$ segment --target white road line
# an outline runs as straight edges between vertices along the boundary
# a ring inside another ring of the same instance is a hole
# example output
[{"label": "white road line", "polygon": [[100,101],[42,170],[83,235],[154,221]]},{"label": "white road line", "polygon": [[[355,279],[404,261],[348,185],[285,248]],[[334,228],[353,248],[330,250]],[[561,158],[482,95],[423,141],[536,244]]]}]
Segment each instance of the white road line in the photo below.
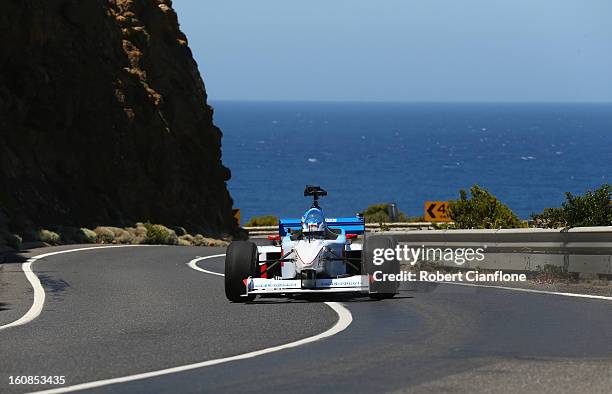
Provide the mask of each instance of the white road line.
[{"label": "white road line", "polygon": [[216,255],[201,257],[194,259],[187,263],[188,266],[193,269],[199,271],[209,274],[224,277],[224,274],[207,270],[200,267],[197,264],[199,261],[212,258],[221,257],[225,256],[225,254],[219,254],[217,255]]},{"label": "white road line", "polygon": [[77,252],[89,250],[100,249],[123,247],[127,247],[142,246],[140,245],[111,245],[107,246],[103,246],[89,247],[65,250],[47,253],[32,257],[22,264],[22,269],[26,277],[30,283],[33,289],[33,303],[29,310],[19,319],[10,323],[0,326],[0,330],[25,324],[33,320],[41,314],[44,305],[45,297],[44,290],[39,279],[32,270],[32,264],[38,260],[51,256],[61,254]]},{"label": "white road line", "polygon": [[531,293],[552,295],[561,296],[580,298],[596,299],[607,300],[612,301],[612,297],[595,295],[573,293],[557,292],[540,290],[520,288],[508,287],[504,286],[488,285],[473,284],[469,283],[449,282],[439,282],[437,283],[456,285],[473,287],[477,287],[499,289]]},{"label": "white road line", "polygon": [[[335,302],[326,302],[324,303],[337,313],[338,317],[338,321],[329,329],[319,334],[289,343],[233,356],[211,360],[164,369],[121,377],[89,382],[66,387],[62,387],[36,392],[49,394],[54,393],[63,393],[89,389],[120,383],[124,383],[139,380],[196,369],[220,364],[235,361],[247,359],[287,349],[293,348],[330,337],[346,329],[352,323],[352,315],[349,310],[339,303]],[[210,274],[220,276],[224,276],[224,274],[206,270],[197,266],[197,262],[208,259],[225,256],[225,254],[221,254],[195,258],[187,264],[190,268]]]}]

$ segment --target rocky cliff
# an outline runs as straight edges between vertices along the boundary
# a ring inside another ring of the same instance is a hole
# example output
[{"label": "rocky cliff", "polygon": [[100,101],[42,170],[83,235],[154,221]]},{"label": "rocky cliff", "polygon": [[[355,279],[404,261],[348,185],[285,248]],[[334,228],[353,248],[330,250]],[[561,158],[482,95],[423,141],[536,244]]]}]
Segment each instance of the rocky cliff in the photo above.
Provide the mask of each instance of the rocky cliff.
[{"label": "rocky cliff", "polygon": [[231,173],[221,162],[221,132],[213,123],[213,109],[207,105],[205,89],[185,36],[181,31],[170,0],[4,0],[0,17],[0,211],[0,218],[8,216],[12,231],[21,232],[38,227],[52,227],[56,225],[89,226],[104,224],[127,225],[139,220],[184,226],[193,231],[213,235],[236,232],[231,213],[232,201],[225,185]]}]

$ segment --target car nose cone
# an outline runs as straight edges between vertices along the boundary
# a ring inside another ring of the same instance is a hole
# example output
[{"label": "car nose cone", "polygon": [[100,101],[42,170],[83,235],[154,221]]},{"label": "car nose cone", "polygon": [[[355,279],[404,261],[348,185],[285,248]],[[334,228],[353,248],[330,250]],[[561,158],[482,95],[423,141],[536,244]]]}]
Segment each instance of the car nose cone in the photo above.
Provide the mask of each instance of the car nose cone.
[{"label": "car nose cone", "polygon": [[319,254],[322,249],[323,245],[323,240],[311,240],[310,242],[306,241],[302,241],[298,242],[295,246],[295,251],[297,255],[299,262],[304,266],[310,266],[316,261]]}]

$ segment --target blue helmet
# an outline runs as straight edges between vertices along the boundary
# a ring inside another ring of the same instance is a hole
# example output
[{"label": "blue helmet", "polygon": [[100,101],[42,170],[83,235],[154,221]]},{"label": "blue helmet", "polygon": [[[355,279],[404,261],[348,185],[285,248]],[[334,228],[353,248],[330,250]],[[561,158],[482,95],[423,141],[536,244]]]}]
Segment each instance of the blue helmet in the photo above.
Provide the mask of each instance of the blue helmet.
[{"label": "blue helmet", "polygon": [[325,219],[322,210],[318,208],[311,208],[306,212],[302,218],[302,231],[305,233],[321,232],[325,231],[326,227]]}]

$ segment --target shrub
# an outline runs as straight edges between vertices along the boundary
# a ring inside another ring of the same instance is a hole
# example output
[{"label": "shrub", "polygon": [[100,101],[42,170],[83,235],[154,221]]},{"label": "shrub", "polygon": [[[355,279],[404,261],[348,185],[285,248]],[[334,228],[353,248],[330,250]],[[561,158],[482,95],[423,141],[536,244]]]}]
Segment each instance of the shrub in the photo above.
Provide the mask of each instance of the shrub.
[{"label": "shrub", "polygon": [[96,243],[97,239],[97,235],[94,231],[87,228],[81,228],[77,231],[76,236],[76,241],[80,243]]},{"label": "shrub", "polygon": [[22,238],[19,235],[10,233],[6,233],[2,232],[1,234],[0,232],[0,245],[6,245],[14,249],[19,250],[21,247],[22,242]]},{"label": "shrub", "polygon": [[266,226],[271,226],[278,225],[278,218],[274,216],[269,215],[267,216],[252,217],[245,225],[245,227]]},{"label": "shrub", "polygon": [[146,223],[145,226],[147,230],[146,239],[145,237],[144,243],[149,244],[174,245],[178,245],[178,238],[173,230],[169,229],[163,225]]},{"label": "shrub", "polygon": [[132,237],[132,243],[136,244],[140,244],[145,243],[147,233],[147,229],[143,223],[137,222],[139,223],[136,223],[135,227],[126,228],[126,231],[128,231]]},{"label": "shrub", "polygon": [[181,235],[178,240],[178,244],[182,246],[190,246],[194,245],[194,238],[193,236],[189,234],[184,234],[186,235]]},{"label": "shrub", "polygon": [[[390,221],[388,210],[389,204],[384,203],[382,204],[374,204],[367,207],[365,211],[361,212],[366,222],[367,223],[380,223],[378,224],[387,223]],[[424,219],[418,216],[412,217],[407,216],[406,214],[400,211],[398,214],[397,221],[402,222],[414,222],[421,221]]]},{"label": "shrub", "polygon": [[209,243],[208,238],[207,238],[200,234],[196,234],[194,238],[193,236],[192,244],[196,246],[209,246]]},{"label": "shrub", "polygon": [[147,230],[147,229],[144,223],[140,222],[137,222],[134,229],[135,231],[135,235],[138,236],[146,236]]},{"label": "shrub", "polygon": [[499,201],[496,197],[485,189],[481,189],[478,185],[474,185],[470,190],[471,196],[469,199],[465,190],[460,190],[460,199],[455,201],[450,201],[449,210],[451,218],[454,222],[453,227],[467,229],[475,228],[480,229],[509,228],[517,228],[525,226],[523,222],[504,204]]},{"label": "shrub", "polygon": [[193,237],[192,242],[193,246],[201,246],[220,247],[224,247],[229,245],[229,242],[224,240],[216,239],[205,237],[200,234],[198,234]]},{"label": "shrub", "polygon": [[538,214],[532,214],[531,216],[535,226],[543,228],[558,228],[565,227],[567,223],[565,218],[564,213],[562,208],[545,208],[542,213]]},{"label": "shrub", "polygon": [[[104,243],[130,244],[133,242],[134,238],[130,232],[125,229],[117,227],[109,226],[105,226],[96,228],[99,229],[105,239]],[[112,240],[110,234],[110,233],[112,233]]]},{"label": "shrub", "polygon": [[53,245],[59,245],[61,240],[60,235],[52,231],[45,229],[40,229],[37,234],[37,239],[48,244]]},{"label": "shrub", "polygon": [[116,238],[115,239],[117,243],[122,244],[133,244],[135,240],[135,238],[130,232],[125,229],[118,229],[121,230],[119,233],[115,233]]},{"label": "shrub", "polygon": [[113,231],[108,227],[104,227],[98,226],[100,227],[97,227],[93,230],[96,234],[96,239],[98,243],[107,244],[113,243],[115,239],[115,235]]},{"label": "shrub", "polygon": [[218,239],[211,239],[209,243],[209,246],[216,247],[227,247],[229,244],[229,242],[224,240]]},{"label": "shrub", "polygon": [[387,209],[388,204],[374,204],[367,207],[365,211],[362,213],[367,223],[385,223],[389,221],[389,217]]},{"label": "shrub", "polygon": [[612,190],[612,185],[606,184],[593,191],[588,191],[582,196],[575,196],[568,192],[565,194],[566,200],[560,208],[545,208],[541,214],[533,214],[532,218],[538,227],[556,228],[561,227],[600,226],[608,226],[612,224],[612,205],[610,201]]}]

